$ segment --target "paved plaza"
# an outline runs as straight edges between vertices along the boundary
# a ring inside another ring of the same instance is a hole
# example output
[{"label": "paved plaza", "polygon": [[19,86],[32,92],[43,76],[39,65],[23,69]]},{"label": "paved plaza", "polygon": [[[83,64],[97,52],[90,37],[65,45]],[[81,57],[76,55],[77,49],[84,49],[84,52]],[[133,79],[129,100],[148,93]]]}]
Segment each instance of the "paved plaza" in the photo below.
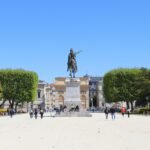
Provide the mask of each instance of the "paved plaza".
[{"label": "paved plaza", "polygon": [[35,119],[30,119],[29,115],[25,114],[21,115],[17,115],[12,118],[8,117],[0,117],[0,150],[150,150],[150,116],[138,116],[134,115],[129,118],[128,119],[126,115],[123,119],[121,115],[116,115],[116,120],[111,120],[110,117],[107,121],[103,113],[99,114],[94,112],[93,117],[73,117],[69,118],[65,117],[57,117],[53,118],[48,116],[41,119],[40,120],[40,116],[37,120]]}]

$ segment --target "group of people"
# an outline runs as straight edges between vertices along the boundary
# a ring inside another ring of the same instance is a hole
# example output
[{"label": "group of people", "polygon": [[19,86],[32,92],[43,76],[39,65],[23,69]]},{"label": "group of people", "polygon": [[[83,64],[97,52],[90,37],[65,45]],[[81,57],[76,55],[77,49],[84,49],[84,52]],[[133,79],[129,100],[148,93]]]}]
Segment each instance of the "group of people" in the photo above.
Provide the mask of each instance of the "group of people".
[{"label": "group of people", "polygon": [[[111,115],[111,117],[114,121],[115,118],[116,108],[112,107],[110,108],[106,107],[104,111],[106,118],[107,120],[108,118],[109,112]],[[130,109],[127,109],[126,111],[125,107],[122,107],[120,111],[121,111],[122,116],[124,117],[124,114],[127,113],[129,119],[130,115]]]},{"label": "group of people", "polygon": [[77,105],[73,105],[72,103],[70,110],[69,108],[69,112],[79,112],[79,106]]},{"label": "group of people", "polygon": [[124,107],[122,107],[121,110],[122,115],[124,118],[124,114],[127,113],[129,119],[130,115],[130,109],[125,110],[127,109]]},{"label": "group of people", "polygon": [[110,110],[107,106],[104,111],[106,118],[107,119],[108,119],[108,115],[110,112],[112,119],[115,119],[115,115],[116,111],[115,108],[111,107]]},{"label": "group of people", "polygon": [[30,114],[30,118],[36,117],[34,118],[37,119],[39,113],[42,120],[44,113],[45,112],[50,112],[50,116],[56,116],[56,114],[60,114],[60,113],[65,111],[67,107],[64,105],[60,105],[60,107],[55,107],[54,105],[51,109],[47,108],[48,109],[37,108],[33,109],[33,108],[30,109],[30,113],[28,114]]},{"label": "group of people", "polygon": [[31,109],[30,112],[30,118],[33,118],[34,115],[36,120],[38,116],[38,113],[40,113],[41,120],[42,119],[44,114],[44,110],[40,108],[41,109],[34,108],[36,109]]}]

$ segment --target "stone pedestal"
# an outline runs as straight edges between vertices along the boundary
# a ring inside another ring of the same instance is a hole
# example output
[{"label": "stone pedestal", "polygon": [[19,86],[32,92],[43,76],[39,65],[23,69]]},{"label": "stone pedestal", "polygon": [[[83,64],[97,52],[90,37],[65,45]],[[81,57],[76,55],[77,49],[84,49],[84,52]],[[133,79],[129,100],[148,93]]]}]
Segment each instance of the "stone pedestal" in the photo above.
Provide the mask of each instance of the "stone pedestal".
[{"label": "stone pedestal", "polygon": [[74,106],[78,105],[80,109],[81,107],[80,92],[80,79],[78,78],[66,78],[66,82],[65,80],[66,86],[66,91],[65,96],[64,105],[66,105],[69,110],[72,106]]}]

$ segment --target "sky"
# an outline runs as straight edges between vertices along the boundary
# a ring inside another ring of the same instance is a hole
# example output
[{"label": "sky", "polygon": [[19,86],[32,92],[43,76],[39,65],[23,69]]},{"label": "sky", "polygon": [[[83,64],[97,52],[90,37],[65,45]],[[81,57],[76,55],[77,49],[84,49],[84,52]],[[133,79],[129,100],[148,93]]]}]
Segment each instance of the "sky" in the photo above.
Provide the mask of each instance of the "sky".
[{"label": "sky", "polygon": [[0,0],[0,69],[4,69],[8,68],[13,69],[23,69],[37,72],[39,79],[44,80],[49,83],[53,82],[55,77],[68,77],[69,73],[67,71],[67,58],[71,47],[74,51],[83,50],[77,57],[78,72],[77,72],[76,76],[82,76],[86,74],[93,76],[104,76],[104,74],[113,69],[122,68],[145,67],[150,68],[150,0]]}]

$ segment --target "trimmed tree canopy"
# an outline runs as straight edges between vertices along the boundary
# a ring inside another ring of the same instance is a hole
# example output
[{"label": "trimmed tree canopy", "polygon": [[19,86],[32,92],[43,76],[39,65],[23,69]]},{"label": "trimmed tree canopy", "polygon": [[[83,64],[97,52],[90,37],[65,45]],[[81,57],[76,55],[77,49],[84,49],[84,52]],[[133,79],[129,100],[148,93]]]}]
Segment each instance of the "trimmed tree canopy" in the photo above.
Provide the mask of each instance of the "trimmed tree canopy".
[{"label": "trimmed tree canopy", "polygon": [[141,73],[141,69],[116,69],[118,70],[113,70],[107,73],[104,77],[104,87],[103,85],[104,95],[105,97],[107,102],[127,101],[131,101],[129,102],[136,100],[140,92],[140,88],[137,88],[137,83],[139,83],[139,76]]},{"label": "trimmed tree canopy", "polygon": [[14,70],[9,69],[5,70],[0,70],[0,80],[3,91],[3,98],[4,100],[8,100],[11,106],[12,108],[14,104],[18,103],[34,101],[36,96],[38,80],[38,77],[36,73],[34,72],[22,70]]}]

